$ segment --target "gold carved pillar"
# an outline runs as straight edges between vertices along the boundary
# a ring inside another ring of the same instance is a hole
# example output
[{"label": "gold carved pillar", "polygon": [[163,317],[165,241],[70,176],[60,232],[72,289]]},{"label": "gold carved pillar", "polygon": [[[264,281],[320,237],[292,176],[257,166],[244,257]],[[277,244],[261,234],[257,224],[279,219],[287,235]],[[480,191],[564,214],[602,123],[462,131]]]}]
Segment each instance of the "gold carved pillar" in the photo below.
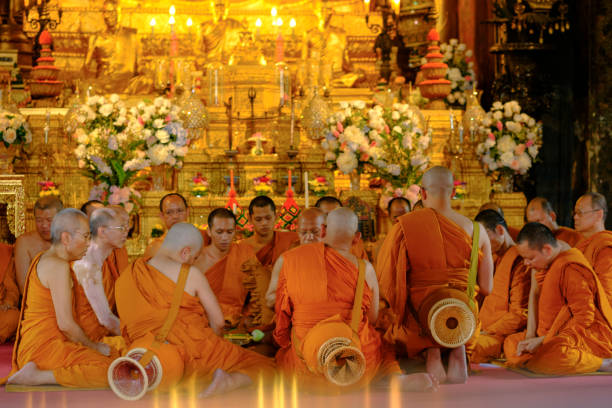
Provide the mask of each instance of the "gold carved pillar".
[{"label": "gold carved pillar", "polygon": [[25,204],[24,175],[8,175],[4,174],[0,176],[0,211],[6,212],[6,217],[1,217],[7,222],[8,232],[2,222],[0,225],[0,241],[5,242],[11,242],[13,237],[16,238],[25,232]]}]

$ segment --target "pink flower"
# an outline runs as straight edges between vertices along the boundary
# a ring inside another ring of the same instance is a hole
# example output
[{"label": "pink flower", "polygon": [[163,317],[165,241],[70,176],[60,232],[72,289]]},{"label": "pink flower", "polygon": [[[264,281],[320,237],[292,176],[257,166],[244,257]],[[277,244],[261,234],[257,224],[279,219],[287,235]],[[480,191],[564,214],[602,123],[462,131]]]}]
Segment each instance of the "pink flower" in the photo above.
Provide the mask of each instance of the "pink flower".
[{"label": "pink flower", "polygon": [[466,81],[471,81],[471,79],[472,79],[470,75],[467,75],[464,77]]},{"label": "pink flower", "polygon": [[495,141],[495,135],[493,133],[489,133],[488,136],[489,139]]},{"label": "pink flower", "polygon": [[117,186],[110,186],[110,195],[108,199],[109,204],[113,205],[117,205],[128,202],[130,195],[131,191],[130,191],[129,187],[120,188]]},{"label": "pink flower", "polygon": [[338,138],[340,133],[336,130],[335,131],[334,129],[333,134],[336,138]]},{"label": "pink flower", "polygon": [[510,165],[510,169],[511,168],[516,171],[519,170],[519,165],[518,160],[514,159]]},{"label": "pink flower", "polygon": [[374,147],[377,146],[377,142],[376,141],[372,141],[370,144],[370,147]]},{"label": "pink flower", "polygon": [[526,143],[526,147],[529,147],[533,145],[534,144],[533,140],[528,140]]},{"label": "pink flower", "polygon": [[369,155],[366,153],[362,153],[362,156],[361,154],[360,160],[365,162],[366,161],[369,159]]},{"label": "pink flower", "polygon": [[384,129],[387,134],[391,133],[390,132],[390,129],[388,125],[385,124]]},{"label": "pink flower", "polygon": [[170,114],[169,116],[168,114],[165,118],[166,123],[170,122],[171,120]]},{"label": "pink flower", "polygon": [[519,144],[515,149],[515,155],[519,156],[524,153],[525,149],[526,149],[526,145],[524,144]]},{"label": "pink flower", "polygon": [[139,124],[143,126],[144,126],[144,121],[142,117],[140,116],[139,115],[138,120]]},{"label": "pink flower", "polygon": [[499,120],[496,125],[497,128],[500,132],[503,128],[503,125]]},{"label": "pink flower", "polygon": [[344,129],[343,130],[343,126],[341,122],[337,122],[337,128],[340,133],[342,133]]}]

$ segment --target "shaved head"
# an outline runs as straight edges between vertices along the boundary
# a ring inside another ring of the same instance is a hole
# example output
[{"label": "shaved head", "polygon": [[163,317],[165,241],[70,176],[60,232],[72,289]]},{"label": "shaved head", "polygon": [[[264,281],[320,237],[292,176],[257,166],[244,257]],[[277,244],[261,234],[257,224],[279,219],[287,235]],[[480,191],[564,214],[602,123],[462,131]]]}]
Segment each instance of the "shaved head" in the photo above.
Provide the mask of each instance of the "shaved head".
[{"label": "shaved head", "polygon": [[556,231],[559,227],[556,221],[557,216],[550,203],[548,200],[542,197],[536,197],[528,203],[525,214],[526,221],[530,223],[535,222],[543,224],[551,230]]},{"label": "shaved head", "polygon": [[91,214],[89,224],[91,233],[94,238],[98,236],[99,228],[109,226],[118,217],[114,209],[106,208],[99,208],[94,210]]},{"label": "shaved head", "polygon": [[350,208],[341,207],[330,212],[327,216],[326,242],[335,243],[344,243],[348,241],[350,243],[358,230],[358,217]]},{"label": "shaved head", "polygon": [[430,195],[446,197],[450,198],[454,185],[452,172],[447,168],[440,166],[435,166],[430,169],[424,174],[421,182],[422,186]]},{"label": "shaved head", "polygon": [[75,231],[84,226],[85,231],[89,232],[88,218],[84,213],[77,209],[71,208],[67,208],[62,210],[55,215],[51,224],[51,236],[52,244],[57,244],[61,242],[61,237],[62,233],[67,232],[72,236]]},{"label": "shaved head", "polygon": [[187,247],[191,248],[194,253],[199,252],[203,244],[203,239],[199,230],[191,224],[182,222],[173,225],[167,233],[161,247],[169,252],[178,252]]},{"label": "shaved head", "polygon": [[309,208],[302,211],[299,216],[297,223],[297,232],[300,239],[300,244],[304,244],[316,242],[320,242],[323,238],[323,226],[325,223],[325,213],[321,210],[315,207],[316,208]]}]

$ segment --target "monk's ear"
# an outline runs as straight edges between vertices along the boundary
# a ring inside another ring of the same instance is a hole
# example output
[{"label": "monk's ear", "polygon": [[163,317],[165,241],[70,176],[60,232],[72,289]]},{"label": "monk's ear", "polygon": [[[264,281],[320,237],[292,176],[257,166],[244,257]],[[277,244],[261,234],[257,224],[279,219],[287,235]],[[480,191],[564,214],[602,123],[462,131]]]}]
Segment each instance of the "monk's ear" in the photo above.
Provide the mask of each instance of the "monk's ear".
[{"label": "monk's ear", "polygon": [[67,231],[65,231],[61,233],[60,238],[62,245],[68,245],[71,239],[72,238],[70,233]]},{"label": "monk's ear", "polygon": [[180,259],[181,257],[181,262],[185,263],[185,262],[189,260],[192,254],[192,249],[188,246],[186,246],[179,251]]},{"label": "monk's ear", "polygon": [[549,244],[544,244],[541,249],[540,251],[546,258],[550,257],[553,252],[553,247]]},{"label": "monk's ear", "polygon": [[502,236],[504,235],[504,228],[503,226],[498,224],[497,226],[496,224],[495,230],[496,234]]},{"label": "monk's ear", "polygon": [[556,222],[557,216],[555,212],[553,211],[552,210],[549,214],[549,215],[553,222]]},{"label": "monk's ear", "polygon": [[327,224],[322,224],[321,227],[321,238],[324,238],[325,237],[327,232],[326,225]]},{"label": "monk's ear", "polygon": [[425,188],[421,186],[420,192],[421,198],[422,200],[426,200],[427,196],[427,192]]},{"label": "monk's ear", "polygon": [[352,241],[352,245],[354,245],[358,243],[358,242],[361,238],[361,232],[359,231],[357,231],[354,236]]}]

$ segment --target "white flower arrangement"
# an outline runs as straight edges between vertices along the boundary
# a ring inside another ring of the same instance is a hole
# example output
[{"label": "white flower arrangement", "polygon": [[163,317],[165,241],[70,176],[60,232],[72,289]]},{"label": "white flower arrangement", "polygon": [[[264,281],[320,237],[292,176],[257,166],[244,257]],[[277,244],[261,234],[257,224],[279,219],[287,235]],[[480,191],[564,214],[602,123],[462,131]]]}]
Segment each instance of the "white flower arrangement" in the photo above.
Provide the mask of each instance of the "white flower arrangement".
[{"label": "white flower arrangement", "polygon": [[498,101],[493,103],[492,107],[478,127],[478,132],[484,136],[484,140],[478,145],[476,150],[487,174],[525,175],[532,166],[537,157],[542,144],[542,130],[541,125],[528,115],[521,112],[521,108],[517,101],[511,101],[504,104]]},{"label": "white flower arrangement", "polygon": [[448,44],[443,42],[440,46],[440,51],[443,55],[443,62],[448,65],[448,70],[445,78],[451,81],[451,91],[444,101],[451,106],[465,106],[466,102],[466,92],[473,89],[475,81],[474,63],[472,60],[473,54],[472,50],[467,50],[466,44],[458,43],[457,39],[451,39]]},{"label": "white flower arrangement", "polygon": [[11,145],[20,145],[32,143],[32,134],[29,126],[24,116],[19,113],[11,112],[0,108],[0,140],[7,149]]},{"label": "white flower arrangement", "polygon": [[128,126],[131,132],[141,133],[146,143],[145,148],[146,158],[155,166],[166,164],[173,167],[181,168],[183,164],[183,159],[187,153],[189,142],[186,131],[178,117],[180,108],[165,97],[158,97],[151,103],[140,102],[137,106],[130,108],[130,120]]}]

